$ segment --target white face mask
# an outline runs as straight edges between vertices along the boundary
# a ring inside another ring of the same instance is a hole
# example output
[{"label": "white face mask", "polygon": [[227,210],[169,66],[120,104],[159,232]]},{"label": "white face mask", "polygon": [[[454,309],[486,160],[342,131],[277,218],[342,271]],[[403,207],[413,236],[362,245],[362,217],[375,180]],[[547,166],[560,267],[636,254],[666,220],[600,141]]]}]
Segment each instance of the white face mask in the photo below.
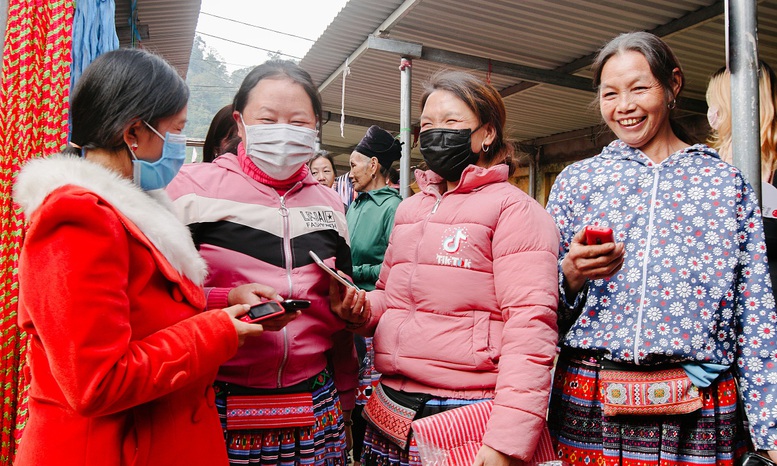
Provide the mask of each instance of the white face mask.
[{"label": "white face mask", "polygon": [[708,108],[707,115],[708,123],[713,130],[717,130],[719,125],[719,112],[717,106],[711,106]]},{"label": "white face mask", "polygon": [[317,133],[314,129],[286,124],[268,124],[246,125],[241,115],[246,134],[245,148],[248,155],[257,167],[270,177],[279,180],[286,180],[292,176],[314,156],[314,150]]}]

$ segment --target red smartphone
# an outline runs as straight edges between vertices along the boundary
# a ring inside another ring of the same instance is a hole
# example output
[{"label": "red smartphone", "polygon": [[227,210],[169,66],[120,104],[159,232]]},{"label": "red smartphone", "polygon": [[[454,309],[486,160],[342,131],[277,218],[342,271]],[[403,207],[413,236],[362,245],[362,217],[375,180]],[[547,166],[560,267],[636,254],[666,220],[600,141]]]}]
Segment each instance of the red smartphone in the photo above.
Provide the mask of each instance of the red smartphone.
[{"label": "red smartphone", "polygon": [[612,229],[608,227],[601,227],[589,225],[585,227],[585,240],[587,245],[596,245],[614,242],[614,237]]},{"label": "red smartphone", "polygon": [[287,312],[279,301],[268,301],[252,306],[247,313],[239,319],[248,323],[256,323],[282,315]]}]

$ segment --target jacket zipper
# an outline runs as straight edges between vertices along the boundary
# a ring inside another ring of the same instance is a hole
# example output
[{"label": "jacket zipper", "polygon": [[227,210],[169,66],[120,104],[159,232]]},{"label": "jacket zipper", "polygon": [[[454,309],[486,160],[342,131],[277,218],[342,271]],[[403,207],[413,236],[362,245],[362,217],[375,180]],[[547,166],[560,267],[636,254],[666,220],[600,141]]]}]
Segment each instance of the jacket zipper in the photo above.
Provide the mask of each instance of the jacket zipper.
[{"label": "jacket zipper", "polygon": [[661,164],[654,168],[654,178],[651,193],[651,203],[649,213],[648,231],[642,265],[642,289],[640,298],[640,302],[638,310],[637,327],[634,342],[634,359],[635,365],[639,365],[638,350],[640,344],[644,306],[646,293],[647,281],[647,271],[652,238],[654,232],[655,202],[657,196],[658,182],[661,168]]},{"label": "jacket zipper", "polygon": [[[425,218],[420,235],[422,237],[429,220],[433,214],[437,211],[442,199],[442,195],[433,191],[432,192],[437,198],[435,203],[429,214]],[[409,320],[416,310],[415,304],[414,303],[407,316],[397,327],[396,340],[394,348],[399,348],[399,336],[401,333],[401,329]],[[414,264],[416,264],[409,278],[408,284],[412,283],[412,278],[415,274],[418,264],[418,260],[420,245],[420,239],[416,247]],[[397,351],[393,351],[393,366],[396,371],[398,358]],[[412,292],[412,286],[408,290],[410,300],[411,304],[415,302],[413,293]]]},{"label": "jacket zipper", "polygon": [[[292,283],[292,259],[290,241],[290,230],[289,211],[285,203],[286,197],[294,191],[300,184],[299,181],[283,195],[279,195],[280,206],[279,211],[282,218],[283,226],[283,247],[285,266],[288,285],[288,289],[287,298],[292,297],[293,288]],[[284,326],[282,330],[283,340],[283,356],[277,372],[277,388],[282,388],[282,373],[288,358],[288,337],[287,330]]]}]

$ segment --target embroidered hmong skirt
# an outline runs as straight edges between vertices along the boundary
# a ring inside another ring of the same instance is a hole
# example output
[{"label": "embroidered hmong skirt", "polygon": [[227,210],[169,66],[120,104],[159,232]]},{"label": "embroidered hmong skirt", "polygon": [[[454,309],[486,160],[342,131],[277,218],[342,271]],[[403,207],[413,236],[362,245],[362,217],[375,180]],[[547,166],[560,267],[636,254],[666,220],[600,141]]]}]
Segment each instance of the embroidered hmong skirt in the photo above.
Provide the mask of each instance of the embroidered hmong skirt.
[{"label": "embroidered hmong skirt", "polygon": [[[407,450],[402,449],[383,435],[371,425],[367,423],[361,460],[362,466],[422,466],[416,442],[411,432]],[[422,412],[422,416],[427,416],[466,405],[487,400],[483,399],[469,400],[445,398],[433,398],[426,403]]]},{"label": "embroidered hmong skirt", "polygon": [[573,465],[623,465],[627,466],[648,465],[733,465],[735,457],[746,451],[747,433],[736,405],[738,397],[735,383],[730,372],[723,373],[712,386],[700,389],[703,405],[701,410],[689,414],[669,416],[603,416],[598,384],[598,365],[560,358],[555,374],[548,424],[559,458]]},{"label": "embroidered hmong skirt", "polygon": [[226,430],[226,393],[216,390],[216,405],[224,432],[230,465],[292,466],[299,465],[330,466],[344,466],[346,462],[346,441],[341,406],[332,378],[326,375],[326,382],[313,391],[313,409],[315,424],[309,427],[298,427],[274,429],[248,430]]}]

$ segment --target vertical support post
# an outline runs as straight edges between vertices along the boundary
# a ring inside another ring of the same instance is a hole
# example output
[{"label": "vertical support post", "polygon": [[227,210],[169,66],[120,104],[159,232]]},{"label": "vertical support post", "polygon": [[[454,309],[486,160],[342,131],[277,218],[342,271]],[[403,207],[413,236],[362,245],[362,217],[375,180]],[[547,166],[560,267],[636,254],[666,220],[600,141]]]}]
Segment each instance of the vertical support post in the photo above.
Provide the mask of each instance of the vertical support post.
[{"label": "vertical support post", "polygon": [[412,140],[411,125],[411,102],[412,76],[411,72],[412,66],[412,60],[408,58],[402,57],[400,61],[401,85],[400,126],[400,141],[402,144],[402,155],[400,161],[400,194],[403,198],[407,198],[410,193],[410,156]]},{"label": "vertical support post", "polygon": [[733,162],[743,173],[754,189],[758,199],[761,199],[760,115],[759,108],[757,31],[756,0],[726,0],[728,39],[728,64],[731,75],[731,98],[732,142]]},{"label": "vertical support post", "polygon": [[533,154],[532,153],[529,159],[529,196],[536,199],[536,181],[538,170],[538,165],[541,148],[541,146],[538,146]]}]

